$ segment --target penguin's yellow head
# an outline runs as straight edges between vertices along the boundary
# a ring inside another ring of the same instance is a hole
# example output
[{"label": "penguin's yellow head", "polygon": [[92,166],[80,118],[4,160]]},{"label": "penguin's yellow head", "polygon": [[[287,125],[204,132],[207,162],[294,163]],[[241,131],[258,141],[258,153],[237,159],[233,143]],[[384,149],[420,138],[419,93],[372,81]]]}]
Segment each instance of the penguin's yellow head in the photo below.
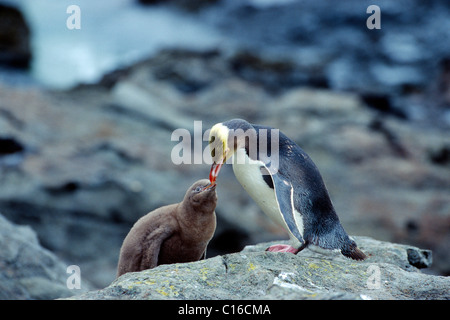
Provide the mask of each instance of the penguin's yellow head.
[{"label": "penguin's yellow head", "polygon": [[251,141],[256,142],[256,132],[252,125],[246,121],[241,119],[233,119],[225,122],[215,124],[210,130],[209,141],[210,149],[213,162],[210,173],[210,178],[211,184],[214,184],[217,177],[222,166],[238,149],[246,146],[246,141]]},{"label": "penguin's yellow head", "polygon": [[230,151],[232,150],[232,146],[229,146],[228,142],[230,133],[230,129],[222,123],[217,123],[211,128],[209,136],[209,144],[212,158],[215,163],[219,163],[222,159],[224,163],[232,154]]},{"label": "penguin's yellow head", "polygon": [[222,123],[217,123],[211,128],[209,136],[209,144],[212,158],[213,162],[210,172],[209,177],[211,184],[215,184],[216,179],[222,166],[226,161],[234,152],[234,148],[229,148],[228,141],[230,129]]}]

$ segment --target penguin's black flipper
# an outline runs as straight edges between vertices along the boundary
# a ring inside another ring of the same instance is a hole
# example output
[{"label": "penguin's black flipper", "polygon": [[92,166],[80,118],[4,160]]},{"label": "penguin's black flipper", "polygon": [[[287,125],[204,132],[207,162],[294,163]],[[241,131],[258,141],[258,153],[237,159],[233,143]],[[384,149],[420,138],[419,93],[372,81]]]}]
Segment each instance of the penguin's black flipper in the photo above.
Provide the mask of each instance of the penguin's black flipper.
[{"label": "penguin's black flipper", "polygon": [[298,225],[297,220],[302,224],[302,219],[299,212],[296,211],[294,207],[294,191],[291,183],[283,178],[279,173],[277,173],[269,176],[272,178],[274,187],[276,199],[283,219],[288,227],[293,236],[298,239],[300,243],[304,243],[303,237],[302,235],[303,231],[303,227]]}]

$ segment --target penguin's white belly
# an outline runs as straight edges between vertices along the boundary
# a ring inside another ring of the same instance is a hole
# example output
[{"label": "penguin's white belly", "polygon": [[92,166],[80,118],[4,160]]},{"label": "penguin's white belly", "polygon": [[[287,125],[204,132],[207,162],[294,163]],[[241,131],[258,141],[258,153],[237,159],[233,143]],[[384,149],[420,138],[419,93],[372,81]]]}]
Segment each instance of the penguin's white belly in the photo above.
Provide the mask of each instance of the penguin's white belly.
[{"label": "penguin's white belly", "polygon": [[[239,182],[250,196],[270,219],[288,231],[290,237],[296,244],[300,243],[291,233],[282,216],[276,199],[275,190],[269,187],[262,177],[261,168],[264,164],[259,161],[255,161],[247,157],[244,149],[238,149],[233,160],[233,170],[236,177]],[[241,160],[245,158],[245,162],[243,165]]]}]

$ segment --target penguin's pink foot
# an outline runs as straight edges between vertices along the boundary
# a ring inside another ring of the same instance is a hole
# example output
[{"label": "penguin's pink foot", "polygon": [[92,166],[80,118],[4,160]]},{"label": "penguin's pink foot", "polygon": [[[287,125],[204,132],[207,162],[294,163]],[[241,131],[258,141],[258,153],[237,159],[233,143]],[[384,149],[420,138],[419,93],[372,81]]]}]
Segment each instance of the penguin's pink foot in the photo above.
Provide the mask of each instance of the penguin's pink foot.
[{"label": "penguin's pink foot", "polygon": [[273,245],[266,249],[266,251],[275,252],[291,252],[289,253],[297,254],[299,251],[299,249],[297,249],[289,245],[277,244],[279,245]]}]

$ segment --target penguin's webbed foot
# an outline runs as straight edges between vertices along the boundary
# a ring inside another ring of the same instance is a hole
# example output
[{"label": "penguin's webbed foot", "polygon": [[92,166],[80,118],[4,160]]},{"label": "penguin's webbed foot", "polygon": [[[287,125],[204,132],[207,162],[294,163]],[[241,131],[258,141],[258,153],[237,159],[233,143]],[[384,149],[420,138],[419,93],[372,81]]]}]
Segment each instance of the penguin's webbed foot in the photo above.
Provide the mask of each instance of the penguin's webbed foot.
[{"label": "penguin's webbed foot", "polygon": [[300,250],[293,247],[293,246],[281,244],[276,244],[278,245],[273,245],[266,249],[266,251],[273,252],[289,252],[295,254],[297,254]]}]

